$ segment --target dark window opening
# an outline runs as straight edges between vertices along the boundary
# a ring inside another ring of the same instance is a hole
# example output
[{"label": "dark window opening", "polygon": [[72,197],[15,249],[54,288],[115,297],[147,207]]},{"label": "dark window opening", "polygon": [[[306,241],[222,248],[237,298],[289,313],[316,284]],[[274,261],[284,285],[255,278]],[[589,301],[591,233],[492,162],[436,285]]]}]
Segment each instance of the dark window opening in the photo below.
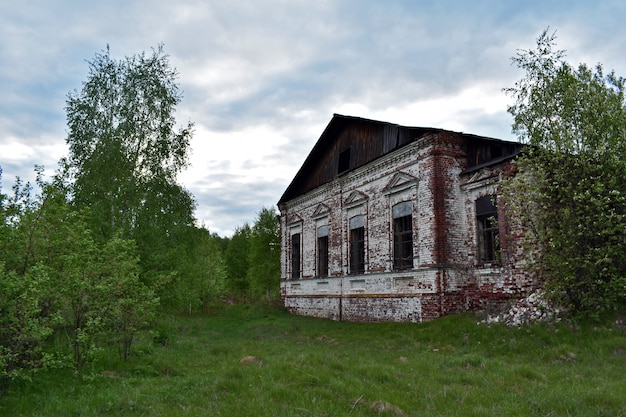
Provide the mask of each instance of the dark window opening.
[{"label": "dark window opening", "polygon": [[359,274],[364,273],[365,269],[365,227],[359,227],[350,230],[350,255],[349,274]]},{"label": "dark window opening", "polygon": [[393,219],[393,266],[394,270],[404,270],[413,268],[413,242],[412,219],[411,214]]},{"label": "dark window opening", "polygon": [[338,174],[340,174],[346,171],[350,168],[350,148],[347,148],[339,154],[338,167]]},{"label": "dark window opening", "polygon": [[291,236],[291,265],[292,269],[291,274],[292,279],[300,279],[301,261],[300,236],[300,234],[298,233]]},{"label": "dark window opening", "polygon": [[502,146],[492,145],[490,148],[490,158],[493,159],[499,158],[503,156],[503,148]]},{"label": "dark window opening", "polygon": [[318,237],[318,254],[317,260],[318,272],[318,276],[323,277],[328,276],[328,235],[324,236]]},{"label": "dark window opening", "polygon": [[499,238],[498,217],[495,196],[486,196],[476,200],[476,207],[477,227],[478,235],[477,239],[478,243],[478,260],[480,264],[500,262],[500,245]]},{"label": "dark window opening", "polygon": [[479,141],[469,145],[467,152],[467,157],[468,167],[478,166],[513,154],[519,150],[519,144],[507,144],[506,146],[500,143],[483,142]]}]

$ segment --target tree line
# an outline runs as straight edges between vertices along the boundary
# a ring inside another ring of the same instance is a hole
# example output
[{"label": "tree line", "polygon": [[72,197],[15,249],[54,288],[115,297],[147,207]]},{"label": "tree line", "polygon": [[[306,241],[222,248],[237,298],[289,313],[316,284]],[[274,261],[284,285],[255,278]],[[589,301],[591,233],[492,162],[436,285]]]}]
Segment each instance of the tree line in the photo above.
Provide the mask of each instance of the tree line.
[{"label": "tree line", "polygon": [[[192,314],[208,310],[214,304],[226,300],[243,301],[276,300],[278,296],[279,264],[279,227],[275,208],[262,208],[253,224],[240,226],[231,238],[221,237],[196,224],[194,197],[176,181],[176,175],[187,166],[192,123],[176,129],[175,108],[182,96],[178,88],[176,71],[171,68],[168,57],[160,46],[148,54],[144,53],[120,60],[113,59],[108,48],[89,62],[89,74],[81,89],[69,92],[66,103],[69,155],[59,162],[59,168],[51,179],[44,179],[43,167],[36,167],[36,184],[25,183],[18,178],[9,193],[0,192],[0,397],[10,382],[31,378],[37,370],[71,366],[79,376],[87,365],[113,345],[123,360],[127,360],[138,332],[151,328],[159,314]],[[48,342],[53,338],[62,338],[69,350]]]}]

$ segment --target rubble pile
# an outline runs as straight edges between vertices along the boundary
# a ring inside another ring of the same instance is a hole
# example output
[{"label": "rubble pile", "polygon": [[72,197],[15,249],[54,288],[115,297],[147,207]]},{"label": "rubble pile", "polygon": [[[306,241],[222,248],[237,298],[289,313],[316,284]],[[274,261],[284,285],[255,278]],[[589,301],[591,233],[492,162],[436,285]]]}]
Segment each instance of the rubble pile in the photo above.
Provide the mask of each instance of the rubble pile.
[{"label": "rubble pile", "polygon": [[545,299],[543,291],[537,291],[530,294],[526,297],[518,300],[506,311],[502,313],[494,315],[489,315],[483,320],[479,323],[491,324],[492,323],[504,323],[510,326],[518,326],[533,322],[546,321],[559,321],[560,310],[554,307]]}]

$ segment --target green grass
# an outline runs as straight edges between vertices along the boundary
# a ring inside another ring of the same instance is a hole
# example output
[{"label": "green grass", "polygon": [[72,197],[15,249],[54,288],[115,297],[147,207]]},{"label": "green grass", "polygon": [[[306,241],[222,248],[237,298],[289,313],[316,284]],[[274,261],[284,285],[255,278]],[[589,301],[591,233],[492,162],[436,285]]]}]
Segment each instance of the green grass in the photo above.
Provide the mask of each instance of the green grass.
[{"label": "green grass", "polygon": [[[39,374],[33,382],[11,386],[0,404],[0,416],[399,416],[626,416],[626,332],[609,325],[579,327],[537,325],[511,329],[500,325],[478,325],[474,315],[453,316],[422,324],[377,323],[365,324],[345,323],[292,316],[281,310],[247,306],[226,307],[207,316],[162,318],[157,337],[139,340],[128,363],[119,362],[113,350],[98,361],[83,379],[76,379],[69,370]],[[263,362],[239,363],[246,356],[254,356]]]}]

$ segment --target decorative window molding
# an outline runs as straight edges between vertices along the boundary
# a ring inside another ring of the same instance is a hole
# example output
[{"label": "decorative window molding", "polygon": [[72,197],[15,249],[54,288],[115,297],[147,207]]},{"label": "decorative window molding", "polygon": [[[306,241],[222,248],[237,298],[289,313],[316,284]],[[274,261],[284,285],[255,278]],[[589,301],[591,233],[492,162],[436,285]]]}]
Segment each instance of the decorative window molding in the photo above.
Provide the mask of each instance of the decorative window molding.
[{"label": "decorative window molding", "polygon": [[317,281],[316,292],[327,293],[329,289],[329,282],[327,281]]},{"label": "decorative window molding", "polygon": [[344,207],[347,208],[351,208],[359,205],[363,205],[368,199],[367,195],[359,191],[352,191],[348,196],[344,202]]},{"label": "decorative window molding", "polygon": [[318,219],[328,216],[330,212],[330,208],[325,204],[321,202],[315,209],[312,215],[312,218],[317,220]]},{"label": "decorative window molding", "polygon": [[294,214],[294,215],[289,216],[287,223],[288,227],[291,229],[293,229],[302,225],[303,221],[302,216],[301,218],[298,214]]},{"label": "decorative window molding", "polygon": [[366,284],[364,279],[351,279],[350,282],[350,290],[353,292],[361,293],[365,292],[365,284]]},{"label": "decorative window molding", "polygon": [[387,195],[392,194],[398,193],[406,190],[417,185],[418,179],[410,174],[403,172],[396,172],[383,190],[383,193]]}]

